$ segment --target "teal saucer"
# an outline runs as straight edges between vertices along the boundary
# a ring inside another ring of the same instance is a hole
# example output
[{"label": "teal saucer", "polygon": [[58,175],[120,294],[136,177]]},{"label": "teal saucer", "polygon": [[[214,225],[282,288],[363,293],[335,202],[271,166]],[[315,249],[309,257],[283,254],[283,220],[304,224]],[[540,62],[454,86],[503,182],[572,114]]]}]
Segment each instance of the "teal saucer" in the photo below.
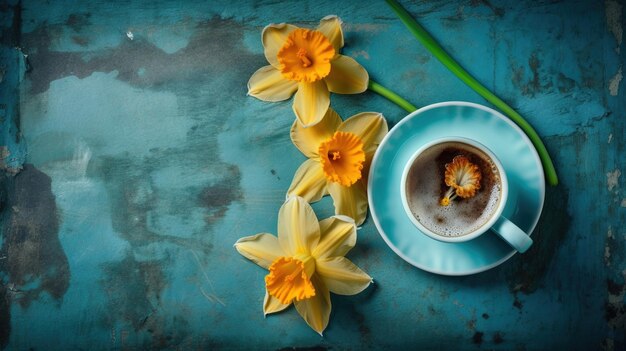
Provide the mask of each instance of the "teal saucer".
[{"label": "teal saucer", "polygon": [[491,150],[504,166],[509,182],[509,196],[502,215],[510,220],[530,235],[538,222],[543,206],[545,194],[544,174],[539,157],[531,142],[519,127],[497,111],[481,105],[465,102],[444,102],[427,106],[408,115],[391,130],[382,141],[373,159],[369,174],[368,193],[371,215],[380,234],[392,250],[409,263],[423,270],[442,275],[469,275],[493,268],[504,262],[516,253],[508,244],[491,231],[467,242],[455,243],[442,242],[431,238],[417,229],[408,217],[403,207],[400,192],[401,177],[405,165],[413,153],[423,145],[434,139],[453,136],[474,139]]}]

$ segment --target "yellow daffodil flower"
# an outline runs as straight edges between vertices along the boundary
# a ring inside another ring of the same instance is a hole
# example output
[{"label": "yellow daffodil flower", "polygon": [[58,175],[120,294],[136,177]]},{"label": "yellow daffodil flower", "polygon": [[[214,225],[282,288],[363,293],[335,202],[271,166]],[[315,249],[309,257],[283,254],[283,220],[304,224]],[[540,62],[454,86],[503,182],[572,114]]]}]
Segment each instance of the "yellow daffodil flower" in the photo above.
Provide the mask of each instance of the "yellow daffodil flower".
[{"label": "yellow daffodil flower", "polygon": [[449,186],[448,190],[440,201],[440,206],[448,206],[451,200],[453,200],[458,196],[462,198],[468,198],[473,197],[480,188],[480,183],[482,175],[478,166],[470,162],[466,156],[462,155],[458,155],[453,158],[452,162],[445,165],[445,184]]},{"label": "yellow daffodil flower", "polygon": [[366,178],[370,163],[376,149],[388,130],[388,126],[382,114],[371,112],[360,113],[342,122],[341,117],[330,107],[322,120],[317,125],[307,128],[302,127],[296,120],[293,124],[291,130],[291,138],[296,147],[309,159],[302,164],[296,172],[287,194],[301,196],[310,202],[318,201],[325,195],[330,194],[334,202],[336,214],[345,215],[354,219],[357,225],[361,225],[365,219],[367,212]]},{"label": "yellow daffodil flower", "polygon": [[269,270],[269,274],[265,277],[266,291],[263,307],[265,315],[281,311],[293,303],[297,311],[312,329],[321,334],[328,324],[331,308],[330,292],[342,295],[353,295],[362,291],[372,282],[372,278],[343,256],[356,244],[356,227],[352,219],[344,216],[334,216],[319,222],[312,208],[303,198],[294,196],[289,198],[279,211],[278,220],[278,237],[267,233],[241,238],[236,242],[235,247],[240,254],[262,267]]},{"label": "yellow daffodil flower", "polygon": [[293,109],[299,121],[306,127],[317,124],[322,118],[329,107],[330,101],[329,92],[344,94],[356,94],[367,90],[369,78],[367,71],[352,58],[339,54],[344,44],[341,21],[337,16],[327,16],[321,20],[316,30],[303,29],[289,24],[271,24],[265,27],[262,33],[262,40],[265,56],[270,65],[262,67],[253,74],[248,83],[248,94],[265,101],[280,101],[288,99],[296,92],[293,105]]}]

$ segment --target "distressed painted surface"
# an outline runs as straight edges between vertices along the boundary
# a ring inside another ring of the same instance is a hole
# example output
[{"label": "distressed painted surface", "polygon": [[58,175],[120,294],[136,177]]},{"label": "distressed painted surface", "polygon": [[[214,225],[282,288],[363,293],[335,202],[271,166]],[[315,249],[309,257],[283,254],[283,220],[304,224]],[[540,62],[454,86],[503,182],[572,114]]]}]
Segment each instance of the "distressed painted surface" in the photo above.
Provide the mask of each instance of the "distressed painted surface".
[{"label": "distressed painted surface", "polygon": [[[262,27],[271,22],[290,22],[312,27],[326,14],[338,14],[345,22],[346,53],[362,63],[374,78],[420,105],[449,100],[484,101],[450,74],[415,41],[384,3],[290,2],[205,2],[137,1],[125,5],[99,1],[66,3],[33,1],[0,5],[2,32],[0,98],[2,168],[9,172],[1,177],[0,346],[7,349],[250,348],[307,347],[369,349],[412,347],[471,349],[626,349],[626,191],[626,102],[623,47],[624,3],[617,1],[461,1],[406,2],[406,6],[474,75],[519,110],[538,129],[554,159],[562,184],[548,190],[544,212],[533,237],[536,243],[531,250],[486,273],[460,278],[436,276],[407,265],[386,246],[369,219],[359,232],[357,247],[348,256],[376,279],[374,285],[355,297],[333,296],[333,314],[323,339],[306,326],[294,309],[263,319],[262,308],[264,271],[239,256],[231,245],[241,236],[276,231],[276,216],[294,172],[304,158],[290,143],[288,131],[294,118],[290,103],[265,103],[246,96],[246,79],[265,62],[259,37]],[[404,116],[403,111],[372,93],[332,97],[333,106],[344,118],[365,110],[383,112],[392,126]],[[332,214],[332,202],[328,198],[314,206],[320,219]]]}]

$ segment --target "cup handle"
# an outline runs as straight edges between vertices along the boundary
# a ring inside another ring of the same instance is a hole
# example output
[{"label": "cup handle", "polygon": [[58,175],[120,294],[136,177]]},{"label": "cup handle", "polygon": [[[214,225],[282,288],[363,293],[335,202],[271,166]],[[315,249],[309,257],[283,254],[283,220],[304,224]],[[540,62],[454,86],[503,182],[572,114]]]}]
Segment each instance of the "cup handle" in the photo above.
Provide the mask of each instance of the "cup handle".
[{"label": "cup handle", "polygon": [[515,249],[519,252],[523,253],[531,246],[533,242],[531,238],[522,230],[516,225],[501,215],[499,218],[491,229]]}]

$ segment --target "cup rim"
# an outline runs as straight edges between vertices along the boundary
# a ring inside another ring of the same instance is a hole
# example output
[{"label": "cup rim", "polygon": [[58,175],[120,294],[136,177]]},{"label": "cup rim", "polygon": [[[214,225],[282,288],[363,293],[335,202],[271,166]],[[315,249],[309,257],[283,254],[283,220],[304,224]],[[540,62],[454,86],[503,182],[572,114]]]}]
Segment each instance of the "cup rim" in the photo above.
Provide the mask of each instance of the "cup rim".
[{"label": "cup rim", "polygon": [[[457,136],[449,136],[432,140],[419,148],[413,153],[404,167],[402,174],[400,185],[400,191],[403,207],[407,216],[416,227],[423,233],[436,240],[446,242],[464,242],[474,239],[488,231],[500,217],[506,205],[508,197],[508,182],[505,170],[499,160],[491,150],[481,143],[469,138]],[[406,186],[408,174],[416,158],[426,150],[431,147],[446,142],[458,142],[467,144],[476,148],[485,153],[495,164],[500,177],[501,189],[501,194],[499,203],[496,209],[488,221],[487,221],[477,229],[467,234],[454,237],[448,237],[435,233],[421,224],[415,217],[409,207],[406,191]]]}]

